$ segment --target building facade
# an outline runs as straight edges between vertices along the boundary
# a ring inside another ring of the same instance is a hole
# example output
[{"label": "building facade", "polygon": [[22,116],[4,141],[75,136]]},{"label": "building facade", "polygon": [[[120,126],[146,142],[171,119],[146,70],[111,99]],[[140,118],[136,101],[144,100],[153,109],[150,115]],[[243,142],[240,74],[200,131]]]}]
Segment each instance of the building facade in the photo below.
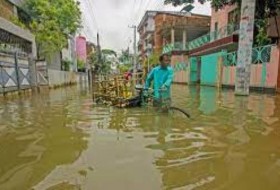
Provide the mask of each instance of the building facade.
[{"label": "building facade", "polygon": [[20,8],[22,1],[16,0],[0,0],[0,5],[1,9],[0,14],[0,93],[4,94],[11,91],[18,91],[31,88],[35,86],[36,82],[35,59],[37,55],[35,40],[34,36],[28,29],[28,15]]},{"label": "building facade", "polygon": [[[197,84],[220,87],[225,87],[234,88],[237,79],[236,75],[238,52],[238,45],[240,34],[239,28],[240,26],[240,11],[236,5],[229,6],[226,6],[218,10],[212,10],[211,24],[211,28],[210,32],[189,42],[188,48],[189,60],[189,72],[188,83],[193,84]],[[267,45],[263,45],[258,47],[253,47],[252,52],[252,61],[250,69],[250,89],[261,89],[275,91],[279,85],[277,79],[280,81],[278,72],[279,68],[279,48],[274,44]]]},{"label": "building facade", "polygon": [[[143,60],[150,60],[148,58],[151,54],[155,55],[159,55],[163,53],[170,53],[172,56],[172,67],[182,67],[184,71],[178,71],[175,76],[175,82],[180,82],[179,78],[186,83],[187,73],[186,66],[187,68],[188,60],[187,54],[188,52],[188,42],[210,31],[210,16],[189,13],[183,12],[159,11],[147,11],[145,15],[140,23],[138,27],[138,31],[140,34],[139,49]],[[149,65],[142,66],[145,68],[149,67]],[[144,61],[145,64],[148,61]]]},{"label": "building facade", "polygon": [[26,23],[26,18],[27,16],[24,11],[20,8],[22,1],[20,0],[0,0],[0,5],[1,9],[0,14],[0,39],[1,49],[4,50],[21,53],[27,55],[31,55],[35,58],[37,53],[36,49],[35,38],[28,29],[22,27],[17,24],[17,21],[20,21],[24,26]]},{"label": "building facade", "polygon": [[140,57],[142,57],[142,59],[150,54],[154,46],[154,41],[155,25],[155,21],[154,17],[156,16],[157,12],[155,11],[147,11],[141,21],[137,28],[140,38],[138,44],[138,52],[140,52]]},{"label": "building facade", "polygon": [[140,35],[138,50],[140,50],[142,56],[146,56],[147,52],[151,51],[160,55],[165,48],[168,44],[172,50],[187,50],[187,46],[188,42],[200,36],[209,32],[210,22],[210,16],[188,13],[181,12],[157,11],[147,11],[141,21],[138,27],[138,31]]}]

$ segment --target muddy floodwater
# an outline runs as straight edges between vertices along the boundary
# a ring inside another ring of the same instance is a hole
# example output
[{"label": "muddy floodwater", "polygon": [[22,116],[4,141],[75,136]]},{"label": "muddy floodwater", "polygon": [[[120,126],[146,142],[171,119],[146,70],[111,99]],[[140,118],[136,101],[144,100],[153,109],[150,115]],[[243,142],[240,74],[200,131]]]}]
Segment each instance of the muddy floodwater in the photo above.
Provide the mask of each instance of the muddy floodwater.
[{"label": "muddy floodwater", "polygon": [[248,97],[235,97],[233,91],[219,91],[215,88],[207,87],[201,87],[173,86],[173,104],[190,112],[193,118],[187,119],[183,117],[171,118],[164,114],[160,114],[146,108],[124,109],[95,106],[88,91],[79,87],[74,87],[55,90],[37,95],[23,97],[19,99],[0,100],[0,190],[110,190],[152,190],[165,189],[188,190],[280,190],[280,96],[253,94]]}]

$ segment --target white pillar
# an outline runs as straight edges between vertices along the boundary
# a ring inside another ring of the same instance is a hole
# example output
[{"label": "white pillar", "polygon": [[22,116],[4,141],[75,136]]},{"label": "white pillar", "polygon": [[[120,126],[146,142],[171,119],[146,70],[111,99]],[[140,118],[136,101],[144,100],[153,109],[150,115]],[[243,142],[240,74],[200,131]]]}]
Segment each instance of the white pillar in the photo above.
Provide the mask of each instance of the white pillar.
[{"label": "white pillar", "polygon": [[185,28],[183,31],[183,47],[184,51],[186,48],[187,36],[187,32]]},{"label": "white pillar", "polygon": [[253,36],[254,32],[254,20],[255,14],[256,0],[244,0],[242,1],[241,12],[241,20],[240,24],[238,57],[236,71],[235,94],[238,95],[245,95],[245,96],[249,95],[250,79],[250,67],[252,59]]},{"label": "white pillar", "polygon": [[175,31],[173,27],[171,30],[171,44],[173,44],[174,46],[175,40]]}]

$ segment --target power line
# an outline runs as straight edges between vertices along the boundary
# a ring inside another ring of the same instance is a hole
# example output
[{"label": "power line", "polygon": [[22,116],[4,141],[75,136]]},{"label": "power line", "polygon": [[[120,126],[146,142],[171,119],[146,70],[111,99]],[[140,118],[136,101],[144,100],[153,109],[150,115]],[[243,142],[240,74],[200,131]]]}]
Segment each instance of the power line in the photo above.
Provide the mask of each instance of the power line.
[{"label": "power line", "polygon": [[136,19],[136,22],[139,23],[139,21],[143,15],[144,15],[149,3],[152,1],[148,1],[146,5],[147,6],[142,6],[145,8],[141,10],[140,9],[138,15]]},{"label": "power line", "polygon": [[[98,32],[99,31],[99,27],[96,17],[94,13],[95,12],[93,6],[94,8],[94,3],[95,5],[94,0],[90,0],[89,3],[92,10],[92,14],[96,24],[97,28]],[[93,4],[93,5],[90,3],[91,1]],[[96,5],[95,6],[96,8]]]},{"label": "power line", "polygon": [[91,24],[90,24],[88,19],[86,19],[85,14],[82,14],[83,20],[83,27],[85,30],[86,36],[87,36],[92,39],[94,38],[93,35],[94,37],[94,32],[92,28],[91,26],[90,28]]},{"label": "power line", "polygon": [[[141,6],[143,2],[143,0],[141,0],[137,11],[136,12],[136,23],[138,21],[139,15],[140,13],[141,15]],[[135,17],[134,16],[134,18],[135,18]]]},{"label": "power line", "polygon": [[151,3],[152,2],[154,1],[148,1],[148,3],[146,5],[144,10],[147,10]]},{"label": "power line", "polygon": [[133,14],[135,10],[136,5],[135,7],[136,4],[136,0],[134,0],[133,5],[131,9],[130,19],[129,22],[131,23],[133,19]]},{"label": "power line", "polygon": [[[127,26],[131,24],[132,23],[134,18],[135,18],[135,12],[136,4],[136,0],[134,0],[131,8],[130,17],[128,17],[127,22],[128,22]],[[127,35],[125,34],[129,33],[129,28],[127,27],[123,30],[125,30],[124,35]],[[129,40],[130,37],[129,36],[127,40]]]},{"label": "power line", "polygon": [[92,18],[90,19],[94,22],[92,23],[96,23],[95,24],[98,32],[99,30],[99,29],[97,21],[95,16],[93,7],[89,0],[84,0],[86,4],[87,4],[86,9],[92,9],[87,11],[89,12],[88,15]]}]

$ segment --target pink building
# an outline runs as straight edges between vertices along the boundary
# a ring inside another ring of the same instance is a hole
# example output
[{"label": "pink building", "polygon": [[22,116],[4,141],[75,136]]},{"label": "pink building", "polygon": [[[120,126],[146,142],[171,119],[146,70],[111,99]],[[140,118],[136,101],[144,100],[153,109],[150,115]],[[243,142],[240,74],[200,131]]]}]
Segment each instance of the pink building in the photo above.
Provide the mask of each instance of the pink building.
[{"label": "pink building", "polygon": [[87,60],[87,53],[86,42],[86,38],[82,36],[78,36],[76,39],[76,47],[77,59],[84,62],[85,64]]},{"label": "pink building", "polygon": [[[189,83],[199,83],[202,85],[223,87],[226,88],[234,88],[236,79],[236,69],[238,54],[239,31],[240,19],[240,11],[236,5],[232,5],[230,6],[226,6],[218,10],[213,9],[211,19],[211,29],[209,33],[189,42]],[[251,66],[250,87],[252,89],[275,91],[280,87],[279,60],[280,55],[279,50],[279,46],[272,44],[264,46],[256,47],[253,48],[253,53]]]}]

